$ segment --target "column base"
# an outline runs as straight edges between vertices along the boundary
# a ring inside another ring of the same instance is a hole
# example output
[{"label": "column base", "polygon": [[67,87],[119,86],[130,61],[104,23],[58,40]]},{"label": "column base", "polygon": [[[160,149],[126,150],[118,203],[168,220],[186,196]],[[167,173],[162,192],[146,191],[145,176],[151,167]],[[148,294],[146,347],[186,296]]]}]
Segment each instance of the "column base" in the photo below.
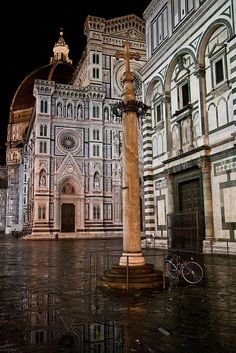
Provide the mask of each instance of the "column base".
[{"label": "column base", "polygon": [[137,266],[127,267],[113,264],[110,270],[104,272],[104,274],[99,278],[97,282],[97,286],[104,289],[113,290],[133,290],[156,289],[160,289],[160,290],[169,288],[169,279],[162,271],[156,270],[153,264],[146,264],[142,266]]},{"label": "column base", "polygon": [[119,265],[122,266],[141,266],[145,265],[145,260],[141,252],[134,253],[124,252],[120,258]]}]

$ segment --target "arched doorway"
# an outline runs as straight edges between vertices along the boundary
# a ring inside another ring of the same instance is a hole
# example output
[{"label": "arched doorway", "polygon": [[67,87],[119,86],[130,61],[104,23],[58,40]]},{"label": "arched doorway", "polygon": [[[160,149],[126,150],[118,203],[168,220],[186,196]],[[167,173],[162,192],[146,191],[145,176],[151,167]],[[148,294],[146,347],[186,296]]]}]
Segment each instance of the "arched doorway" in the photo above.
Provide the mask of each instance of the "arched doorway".
[{"label": "arched doorway", "polygon": [[61,208],[61,232],[74,232],[75,230],[75,205],[72,203],[62,203]]},{"label": "arched doorway", "polygon": [[61,210],[61,232],[75,232],[75,204],[73,201],[75,195],[75,191],[74,187],[71,183],[67,181],[63,186],[62,189]]}]

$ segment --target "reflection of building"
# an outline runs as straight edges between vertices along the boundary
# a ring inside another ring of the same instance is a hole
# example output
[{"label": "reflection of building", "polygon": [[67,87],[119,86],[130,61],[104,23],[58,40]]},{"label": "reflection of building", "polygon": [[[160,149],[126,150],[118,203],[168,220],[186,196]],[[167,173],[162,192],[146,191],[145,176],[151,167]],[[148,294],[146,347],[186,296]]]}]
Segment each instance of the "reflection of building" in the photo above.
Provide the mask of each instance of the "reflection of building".
[{"label": "reflection of building", "polygon": [[0,166],[0,232],[4,232],[5,230],[6,213],[6,209],[7,191],[7,177],[6,168],[2,166]]},{"label": "reflection of building", "polygon": [[28,229],[32,235],[46,237],[62,233],[74,233],[69,236],[90,235],[121,234],[122,228],[121,195],[121,159],[122,131],[120,119],[112,114],[112,105],[121,98],[123,82],[122,77],[124,70],[123,60],[116,60],[114,53],[123,46],[125,40],[132,37],[132,47],[143,55],[141,61],[132,63],[132,68],[135,72],[135,88],[137,95],[141,96],[141,83],[139,71],[145,61],[145,22],[134,14],[116,19],[107,20],[97,17],[88,16],[84,27],[87,38],[87,47],[78,65],[74,70],[68,55],[69,51],[61,32],[58,42],[54,46],[54,55],[50,64],[33,71],[20,85],[12,101],[8,134],[7,162],[9,187],[6,232],[10,233],[14,230]]},{"label": "reflection of building", "polygon": [[[235,216],[236,212],[236,162],[235,145],[236,105],[235,95],[236,87],[235,74],[236,66],[235,51],[236,41],[235,32],[236,14],[235,1],[197,0],[176,1],[172,0],[165,1],[153,0],[143,13],[146,21],[147,45],[147,63],[141,71],[144,83],[146,104],[151,105],[151,114],[144,122],[144,164],[145,220],[146,232],[147,236],[156,235],[156,245],[167,246],[167,213],[172,214],[170,221],[177,222],[174,215],[178,213],[182,215],[176,227],[182,226],[183,213],[198,213],[200,245],[206,252],[211,244],[215,247],[214,251],[227,251],[227,241],[230,251],[235,252],[236,228]],[[181,231],[180,234],[169,222],[176,245],[193,248],[197,246],[197,233]],[[185,233],[187,238],[181,238]]]},{"label": "reflection of building", "polygon": [[28,318],[27,327],[30,328],[24,338],[27,343],[33,347],[39,345],[51,352],[58,352],[58,347],[61,347],[62,350],[67,349],[73,349],[71,351],[88,353],[92,352],[123,353],[123,328],[116,325],[114,321],[107,321],[103,323],[89,322],[85,322],[79,319],[64,317],[57,308],[58,305],[56,296],[48,293],[29,292],[24,304],[24,309],[28,314]]}]

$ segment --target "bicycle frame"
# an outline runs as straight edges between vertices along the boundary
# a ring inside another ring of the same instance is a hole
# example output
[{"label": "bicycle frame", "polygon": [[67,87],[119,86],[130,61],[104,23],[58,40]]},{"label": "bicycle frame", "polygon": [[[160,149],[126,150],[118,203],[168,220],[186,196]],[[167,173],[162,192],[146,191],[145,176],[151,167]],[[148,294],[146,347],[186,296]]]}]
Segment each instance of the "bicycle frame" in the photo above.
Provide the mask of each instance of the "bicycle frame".
[{"label": "bicycle frame", "polygon": [[175,254],[171,256],[168,256],[164,259],[165,269],[167,271],[168,275],[174,279],[178,279],[182,278],[187,282],[191,284],[196,284],[200,282],[202,280],[203,276],[203,270],[200,264],[195,261],[192,260],[194,259],[188,260],[183,260],[179,255]]}]

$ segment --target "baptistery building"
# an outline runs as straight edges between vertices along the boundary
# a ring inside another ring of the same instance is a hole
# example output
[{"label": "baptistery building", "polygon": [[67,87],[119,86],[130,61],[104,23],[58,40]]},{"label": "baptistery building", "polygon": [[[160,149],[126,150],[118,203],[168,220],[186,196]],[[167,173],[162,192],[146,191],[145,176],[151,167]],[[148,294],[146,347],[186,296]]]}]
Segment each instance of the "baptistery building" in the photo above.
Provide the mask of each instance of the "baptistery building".
[{"label": "baptistery building", "polygon": [[153,0],[143,13],[146,24],[147,62],[141,70],[143,80],[145,103],[152,108],[144,122],[143,130],[145,217],[146,236],[154,238],[159,247],[183,248],[211,252],[236,253],[236,113],[236,5],[234,0],[223,1],[219,0]]}]

